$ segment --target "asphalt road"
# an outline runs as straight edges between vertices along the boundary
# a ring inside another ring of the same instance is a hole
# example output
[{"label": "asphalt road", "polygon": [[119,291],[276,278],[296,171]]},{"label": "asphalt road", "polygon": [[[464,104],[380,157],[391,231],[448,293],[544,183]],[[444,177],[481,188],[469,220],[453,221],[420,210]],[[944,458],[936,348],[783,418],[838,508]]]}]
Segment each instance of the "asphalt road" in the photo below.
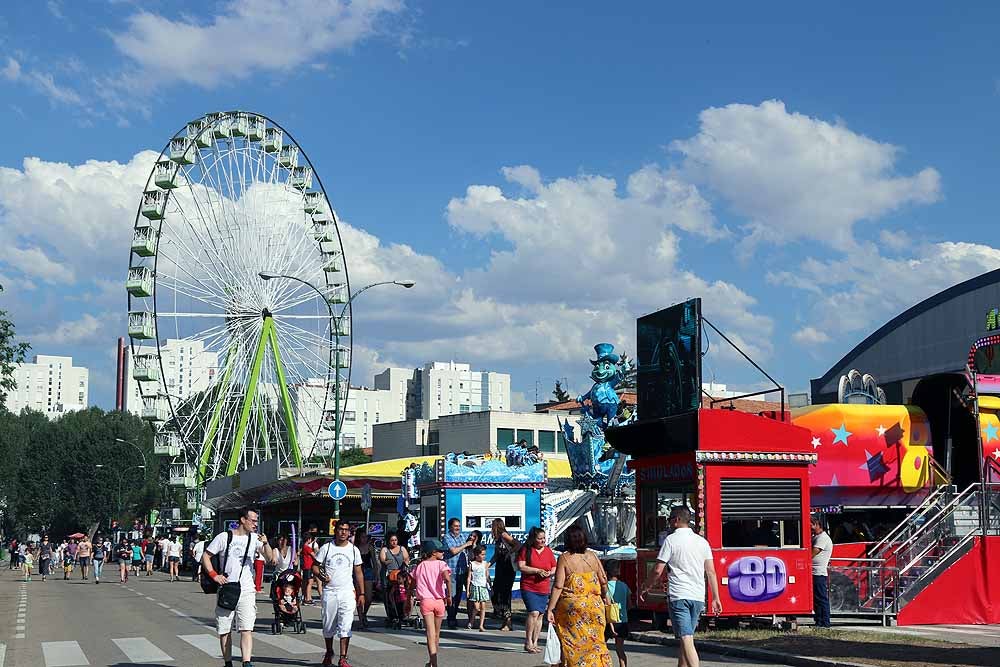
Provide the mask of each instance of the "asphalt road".
[{"label": "asphalt road", "polygon": [[[49,667],[151,665],[220,666],[217,638],[214,633],[213,600],[190,581],[169,582],[163,574],[132,579],[124,586],[117,582],[117,570],[109,568],[100,586],[91,581],[51,579],[43,584],[37,576],[25,584],[4,566],[0,571],[0,667]],[[524,654],[522,633],[443,631],[440,665],[474,664],[478,667],[537,667],[542,657]],[[254,649],[254,665],[318,665],[323,655],[319,608],[304,608],[308,631],[304,636],[287,633],[277,636],[270,634],[271,608],[264,594],[258,595],[258,613]],[[389,632],[381,627],[379,605],[373,605],[374,630],[358,631],[356,622],[349,658],[354,667],[382,667],[423,665],[427,658],[422,633],[407,630]],[[629,667],[658,667],[676,663],[671,648],[628,642]],[[702,664],[711,667],[765,664],[705,655]]]}]

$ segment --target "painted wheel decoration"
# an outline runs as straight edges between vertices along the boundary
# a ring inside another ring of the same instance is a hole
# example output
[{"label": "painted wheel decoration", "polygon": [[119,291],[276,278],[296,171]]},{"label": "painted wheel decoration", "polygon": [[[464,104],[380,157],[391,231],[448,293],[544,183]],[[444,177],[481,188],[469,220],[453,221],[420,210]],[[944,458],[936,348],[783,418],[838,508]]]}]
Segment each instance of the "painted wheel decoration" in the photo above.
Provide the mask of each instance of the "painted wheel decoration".
[{"label": "painted wheel decoration", "polygon": [[[149,176],[135,220],[127,280],[129,336],[131,340],[132,372],[141,390],[142,416],[154,424],[156,452],[171,457],[170,484],[189,488],[189,505],[198,505],[197,490],[207,481],[276,458],[282,467],[299,467],[310,457],[332,448],[336,387],[343,393],[349,380],[351,313],[346,307],[350,287],[337,218],[311,162],[289,133],[269,118],[249,112],[212,113],[186,124],[167,144]],[[257,275],[263,271],[299,278],[319,287],[323,296],[297,280],[279,278],[266,281]],[[339,355],[340,378],[333,377],[334,355]]]}]

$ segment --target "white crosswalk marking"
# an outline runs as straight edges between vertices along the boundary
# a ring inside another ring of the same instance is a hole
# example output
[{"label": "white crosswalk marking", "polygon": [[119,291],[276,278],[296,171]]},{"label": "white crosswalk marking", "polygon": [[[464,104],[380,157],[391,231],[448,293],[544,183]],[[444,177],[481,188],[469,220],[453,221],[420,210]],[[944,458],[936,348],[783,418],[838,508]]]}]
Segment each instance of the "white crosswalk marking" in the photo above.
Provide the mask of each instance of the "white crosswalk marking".
[{"label": "white crosswalk marking", "polygon": [[6,654],[6,644],[0,642],[0,667],[4,667]]},{"label": "white crosswalk marking", "polygon": [[168,661],[173,661],[173,658],[161,650],[154,644],[144,637],[137,637],[133,638],[129,638],[111,639],[126,656],[129,662],[134,663],[156,663]]},{"label": "white crosswalk marking", "polygon": [[406,650],[405,648],[361,636],[355,633],[351,639],[351,646],[374,652]]},{"label": "white crosswalk marking", "polygon": [[274,646],[294,655],[314,653],[324,653],[326,649],[289,636],[281,635],[272,635],[259,632],[255,632],[254,637],[255,641]]},{"label": "white crosswalk marking", "polygon": [[54,641],[52,642],[42,642],[41,646],[46,667],[72,667],[89,665],[90,664],[77,641]]},{"label": "white crosswalk marking", "polygon": [[198,634],[194,635],[178,635],[178,638],[214,658],[221,658],[222,656],[218,636],[206,634]]}]

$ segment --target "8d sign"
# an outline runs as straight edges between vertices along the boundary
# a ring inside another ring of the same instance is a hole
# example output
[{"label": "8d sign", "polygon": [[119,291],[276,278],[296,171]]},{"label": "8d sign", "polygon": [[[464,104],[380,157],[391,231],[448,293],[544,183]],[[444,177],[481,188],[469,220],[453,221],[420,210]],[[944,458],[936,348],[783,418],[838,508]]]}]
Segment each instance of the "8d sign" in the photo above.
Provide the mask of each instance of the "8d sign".
[{"label": "8d sign", "polygon": [[735,561],[728,567],[728,588],[730,596],[733,600],[744,602],[760,602],[772,599],[784,592],[787,584],[787,570],[785,564],[781,559],[774,557],[761,558],[756,556],[746,556]]}]

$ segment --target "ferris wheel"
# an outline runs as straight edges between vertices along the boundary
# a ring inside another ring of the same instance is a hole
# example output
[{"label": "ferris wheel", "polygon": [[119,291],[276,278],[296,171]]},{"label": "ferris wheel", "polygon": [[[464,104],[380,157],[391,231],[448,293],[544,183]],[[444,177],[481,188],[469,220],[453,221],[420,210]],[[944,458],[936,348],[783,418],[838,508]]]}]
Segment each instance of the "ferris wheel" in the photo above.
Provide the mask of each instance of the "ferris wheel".
[{"label": "ferris wheel", "polygon": [[[197,489],[210,479],[235,473],[266,460],[276,459],[281,467],[296,467],[334,447],[335,405],[342,410],[349,380],[351,320],[348,274],[338,220],[311,162],[289,133],[269,118],[251,112],[211,113],[186,124],[166,145],[150,174],[135,218],[126,286],[133,376],[142,400],[141,416],[156,427],[155,452],[171,457],[170,484],[187,488],[189,505],[198,505]],[[262,280],[261,271],[288,279]]]}]

